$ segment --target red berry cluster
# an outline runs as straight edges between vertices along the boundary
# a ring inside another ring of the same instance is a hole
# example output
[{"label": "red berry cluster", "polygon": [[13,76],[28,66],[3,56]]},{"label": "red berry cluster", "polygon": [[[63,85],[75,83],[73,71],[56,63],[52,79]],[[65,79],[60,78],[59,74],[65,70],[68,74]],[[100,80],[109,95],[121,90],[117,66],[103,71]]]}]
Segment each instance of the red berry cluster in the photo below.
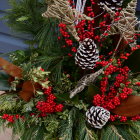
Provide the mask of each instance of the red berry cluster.
[{"label": "red berry cluster", "polygon": [[[60,23],[59,26],[60,29],[59,30],[61,34],[62,37],[59,36],[58,38],[59,40],[63,37],[65,40],[66,45],[63,45],[62,48],[64,48],[68,46],[72,47],[71,48],[71,52],[73,53],[68,53],[68,56],[72,57],[73,55],[71,54],[77,52],[77,50],[75,46],[74,48],[74,43],[73,42],[70,38],[70,35],[67,31],[66,24],[62,23]],[[68,0],[68,1],[73,9],[74,7],[75,9],[75,4],[73,0]]]},{"label": "red berry cluster", "polygon": [[[125,116],[113,115],[110,116],[110,121],[113,121],[111,122],[118,120],[122,121],[120,122],[125,122],[129,119]],[[140,115],[138,115],[136,116],[128,118],[133,121],[140,120]]]},{"label": "red berry cluster", "polygon": [[132,51],[134,51],[138,49],[140,49],[140,45],[136,45],[136,46],[131,48]]},{"label": "red berry cluster", "polygon": [[[60,29],[59,30],[63,38],[64,36],[65,40],[65,41],[68,46],[72,46],[73,44],[73,42],[70,38],[69,40],[70,36],[66,30],[68,30],[66,28],[66,24],[62,23],[60,23],[59,26]],[[58,39],[61,39],[61,37],[58,37]]]},{"label": "red berry cluster", "polygon": [[[81,41],[85,39],[86,38],[90,38],[94,39],[95,36],[94,31],[95,31],[94,26],[94,20],[90,21],[83,20],[79,22],[76,26],[77,32],[79,37]],[[87,11],[87,16],[92,17],[94,17],[94,14],[92,6],[89,6],[88,8],[87,6],[85,10]]]},{"label": "red berry cluster", "polygon": [[[70,36],[68,32],[67,33],[66,25],[62,23],[60,23],[59,26],[60,29],[59,29],[62,36],[63,37],[64,37],[66,45],[61,46],[64,48],[67,46],[71,46],[71,52],[74,52],[74,53],[78,51],[77,50],[73,45],[73,42],[70,38]],[[68,56],[72,56],[72,54],[70,53],[69,52]],[[58,39],[60,40],[61,38],[59,35]]]},{"label": "red berry cluster", "polygon": [[48,88],[44,89],[44,92],[43,93],[47,95],[50,95],[52,92],[52,87],[50,85]]},{"label": "red berry cluster", "polygon": [[112,121],[112,122],[116,120],[120,120],[122,122],[126,122],[127,121],[127,117],[125,116],[113,115],[110,116],[110,121]]},{"label": "red berry cluster", "polygon": [[66,24],[62,23],[60,23],[59,26],[60,29],[59,30],[63,37],[68,38],[71,36],[67,33],[69,32],[66,32]]},{"label": "red berry cluster", "polygon": [[[107,24],[109,23],[107,23],[109,16],[109,14],[104,14],[103,16],[102,14],[102,19],[100,23],[99,22],[98,27],[95,27],[95,22],[94,18],[92,21],[89,21],[83,20],[76,25],[76,30],[77,28],[78,35],[81,41],[85,39],[86,38],[90,38],[94,40],[98,40],[96,41],[100,42],[99,46],[103,46],[101,42],[103,42],[103,41],[105,38],[103,38],[103,34],[104,36],[104,37],[108,36],[108,33],[106,31],[110,30],[111,26]],[[93,11],[94,9],[93,10],[92,5],[94,5],[96,3],[92,0],[91,1],[92,4],[91,6],[87,7],[86,7],[85,11],[87,12],[87,16],[96,18],[97,14],[96,16]],[[100,35],[97,34],[96,30],[100,31]]]},{"label": "red berry cluster", "polygon": [[134,83],[138,86],[140,86],[140,82],[138,82]]},{"label": "red berry cluster", "polygon": [[2,119],[7,120],[9,122],[14,123],[15,121],[15,119],[23,118],[23,116],[17,115],[15,115],[3,114]]},{"label": "red berry cluster", "polygon": [[121,53],[120,58],[123,59],[127,60],[129,58],[127,57],[131,55],[128,53],[124,53],[126,54],[122,54]]},{"label": "red berry cluster", "polygon": [[136,121],[136,120],[140,120],[140,115],[138,115],[133,117],[132,116],[131,120]]},{"label": "red berry cluster", "polygon": [[75,4],[73,0],[68,0],[68,1],[73,9],[74,7],[75,9]]},{"label": "red berry cluster", "polygon": [[[99,61],[101,62],[96,62],[96,65],[99,65],[104,67],[110,63],[107,61]],[[100,56],[100,58],[101,58],[101,57]]]},{"label": "red berry cluster", "polygon": [[52,87],[48,87],[47,89],[44,89],[44,94],[47,95],[46,100],[47,101],[41,101],[37,102],[36,109],[37,107],[38,111],[40,111],[42,117],[44,117],[48,114],[58,112],[62,112],[63,108],[63,105],[61,104],[57,104],[55,101],[56,97],[53,93],[52,95]]},{"label": "red berry cluster", "polygon": [[[104,76],[101,81],[100,85],[100,89],[102,94],[100,95],[98,94],[94,96],[94,98],[93,103],[97,106],[101,106],[109,110],[113,109],[117,106],[120,105],[121,100],[126,98],[131,94],[133,90],[129,87],[130,83],[130,81],[128,81],[128,75],[129,69],[128,67],[118,68],[118,67],[113,65],[109,65],[104,72]],[[114,72],[116,75],[116,76],[110,84],[109,80],[109,75],[111,76]],[[123,84],[123,88],[122,86]]]}]

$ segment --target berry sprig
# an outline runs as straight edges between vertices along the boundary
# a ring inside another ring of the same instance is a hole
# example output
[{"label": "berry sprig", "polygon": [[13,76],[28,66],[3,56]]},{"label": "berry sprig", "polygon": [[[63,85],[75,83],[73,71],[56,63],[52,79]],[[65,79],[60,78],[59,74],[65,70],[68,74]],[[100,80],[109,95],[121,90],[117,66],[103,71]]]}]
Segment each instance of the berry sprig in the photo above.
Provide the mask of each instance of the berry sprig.
[{"label": "berry sprig", "polygon": [[128,119],[134,121],[140,120],[140,115],[137,115],[133,117],[129,117],[129,118],[125,116],[113,115],[110,116],[110,121],[115,122],[113,121],[120,120],[122,122],[126,122]]},{"label": "berry sprig", "polygon": [[[77,51],[76,47],[74,47],[74,44],[71,38],[70,39],[70,35],[67,31],[66,25],[64,23],[60,23],[59,25],[59,29],[61,36],[58,37],[58,40],[62,40],[60,39],[64,38],[65,43],[66,44],[61,47],[63,48],[70,47],[71,49],[72,54],[73,52],[76,53]],[[73,56],[70,52],[68,55],[69,56]]]},{"label": "berry sprig", "polygon": [[8,121],[8,122],[13,123],[14,123],[16,119],[20,119],[20,118],[24,119],[24,116],[18,115],[19,114],[15,115],[3,114],[3,116],[1,118]]},{"label": "berry sprig", "polygon": [[[131,82],[128,79],[129,68],[128,67],[118,68],[117,66],[109,65],[104,72],[104,76],[101,81],[100,85],[101,95],[99,94],[95,95],[93,101],[94,105],[99,106],[101,106],[106,109],[110,110],[116,108],[116,106],[120,105],[121,100],[125,99],[131,94],[133,90],[130,87]],[[114,80],[114,81],[110,87],[109,77],[107,76],[114,74],[112,73],[116,73],[117,74]],[[122,86],[123,84],[123,88]]]},{"label": "berry sprig", "polygon": [[56,97],[52,92],[52,87],[48,87],[47,89],[44,89],[44,95],[46,95],[47,96],[45,101],[38,101],[36,105],[37,110],[40,112],[41,116],[45,117],[46,115],[47,117],[47,113],[48,114],[59,112],[62,112],[63,111],[63,107],[65,107],[61,104],[57,104],[55,101]]}]

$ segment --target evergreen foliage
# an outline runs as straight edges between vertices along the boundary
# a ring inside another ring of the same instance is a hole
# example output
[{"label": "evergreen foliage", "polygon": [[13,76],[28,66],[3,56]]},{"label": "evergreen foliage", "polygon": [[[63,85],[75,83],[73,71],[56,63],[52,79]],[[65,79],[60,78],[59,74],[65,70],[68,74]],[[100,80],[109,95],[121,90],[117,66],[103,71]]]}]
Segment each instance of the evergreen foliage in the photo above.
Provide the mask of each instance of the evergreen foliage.
[{"label": "evergreen foliage", "polygon": [[124,0],[123,5],[123,7],[126,7],[129,2],[131,2],[131,0]]},{"label": "evergreen foliage", "polygon": [[[17,119],[14,123],[8,123],[0,117],[0,123],[1,127],[4,123],[8,127],[13,127],[13,133],[18,135],[21,140],[140,140],[140,121],[134,122],[135,121],[121,122],[109,122],[103,129],[99,130],[90,127],[87,123],[85,113],[88,107],[92,105],[93,96],[99,93],[100,94],[99,84],[97,80],[96,86],[92,84],[81,93],[72,99],[69,98],[69,92],[75,85],[79,78],[84,75],[89,73],[89,71],[83,71],[78,68],[74,63],[74,58],[67,55],[70,49],[71,48],[62,48],[65,39],[58,40],[59,35],[58,20],[52,18],[48,19],[44,19],[41,15],[46,9],[47,5],[44,0],[9,0],[12,7],[11,9],[7,11],[7,16],[5,17],[8,21],[8,25],[13,29],[19,32],[27,34],[31,38],[25,42],[29,45],[29,49],[24,51],[19,50],[14,52],[9,55],[13,63],[19,66],[23,69],[23,75],[28,78],[18,80],[23,84],[23,80],[30,78],[27,76],[31,70],[40,66],[46,70],[51,72],[49,78],[51,84],[54,88],[54,93],[57,98],[57,102],[63,103],[65,107],[64,112],[58,112],[54,114],[50,114],[45,117],[39,117],[40,114],[37,111],[36,107],[36,103],[41,100],[42,101],[46,100],[45,96],[35,94],[35,98],[33,98],[28,102],[21,100],[18,95],[20,90],[16,87],[16,91],[10,91],[0,96],[0,114],[2,117],[3,112],[15,115],[18,114],[25,116],[25,118],[21,118]],[[8,80],[8,76],[2,73],[0,76],[0,84],[2,83],[2,87],[0,86],[0,90],[9,90]],[[105,45],[100,53],[104,54],[112,49],[112,40],[109,38],[105,43]],[[124,0],[124,7],[131,1],[129,0]],[[132,82],[140,78],[136,76],[131,78]],[[115,78],[117,74],[115,73],[112,77],[110,84]],[[132,87],[139,91],[138,87]],[[113,64],[116,64],[116,59],[115,58]],[[73,43],[76,45],[79,43],[75,42]],[[37,114],[32,114],[33,112],[37,112]],[[101,76],[97,78],[100,80]]]}]

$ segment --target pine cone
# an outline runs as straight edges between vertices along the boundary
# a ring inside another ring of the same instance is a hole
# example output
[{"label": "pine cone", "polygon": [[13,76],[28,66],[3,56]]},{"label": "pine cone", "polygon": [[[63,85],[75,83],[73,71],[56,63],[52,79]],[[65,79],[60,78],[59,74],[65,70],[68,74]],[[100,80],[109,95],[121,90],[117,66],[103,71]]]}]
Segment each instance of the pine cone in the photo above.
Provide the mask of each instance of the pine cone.
[{"label": "pine cone", "polygon": [[96,107],[92,106],[86,113],[87,120],[90,125],[95,128],[101,129],[108,121],[110,117],[110,112],[107,110],[101,107],[97,106]]},{"label": "pine cone", "polygon": [[75,63],[79,65],[82,69],[93,69],[95,64],[99,59],[99,50],[98,50],[96,45],[92,39],[86,38],[80,45],[78,49],[77,48],[77,52],[75,58]]},{"label": "pine cone", "polygon": [[101,7],[102,8],[104,4],[108,7],[114,11],[117,11],[119,7],[120,8],[122,6],[123,0],[100,0],[99,4]]}]

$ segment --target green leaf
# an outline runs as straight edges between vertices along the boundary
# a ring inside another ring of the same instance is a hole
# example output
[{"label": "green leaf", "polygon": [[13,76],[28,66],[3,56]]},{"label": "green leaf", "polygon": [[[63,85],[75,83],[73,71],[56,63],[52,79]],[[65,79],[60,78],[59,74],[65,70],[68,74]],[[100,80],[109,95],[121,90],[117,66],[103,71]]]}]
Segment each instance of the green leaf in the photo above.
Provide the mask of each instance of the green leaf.
[{"label": "green leaf", "polygon": [[32,111],[32,109],[34,106],[33,100],[29,101],[31,102],[26,103],[23,107],[22,112],[25,113],[23,112],[28,112]]},{"label": "green leaf", "polygon": [[140,49],[136,50],[133,54],[129,56],[127,60],[125,61],[125,65],[127,65],[130,69],[131,71],[135,73],[135,72],[139,72],[140,70],[140,64],[139,66],[140,62],[140,50],[138,50]]},{"label": "green leaf", "polygon": [[54,95],[58,98],[56,99],[61,102],[62,101],[69,101],[70,100],[69,95],[70,94],[65,93],[67,94],[63,93],[65,94],[56,94]]},{"label": "green leaf", "polygon": [[10,89],[10,86],[8,80],[9,76],[3,71],[0,71],[0,89],[1,91],[5,90],[3,91],[8,90]]},{"label": "green leaf", "polygon": [[22,16],[15,21],[24,21],[28,20],[28,17],[26,16]]},{"label": "green leaf", "polygon": [[95,94],[100,94],[101,93],[99,88],[98,87],[94,85],[90,85],[89,87],[88,85],[88,90],[86,94],[86,97],[88,101],[89,101],[93,100],[93,96],[97,95]]},{"label": "green leaf", "polygon": [[131,0],[124,0],[123,3],[123,7],[126,7],[129,2],[131,2]]}]

